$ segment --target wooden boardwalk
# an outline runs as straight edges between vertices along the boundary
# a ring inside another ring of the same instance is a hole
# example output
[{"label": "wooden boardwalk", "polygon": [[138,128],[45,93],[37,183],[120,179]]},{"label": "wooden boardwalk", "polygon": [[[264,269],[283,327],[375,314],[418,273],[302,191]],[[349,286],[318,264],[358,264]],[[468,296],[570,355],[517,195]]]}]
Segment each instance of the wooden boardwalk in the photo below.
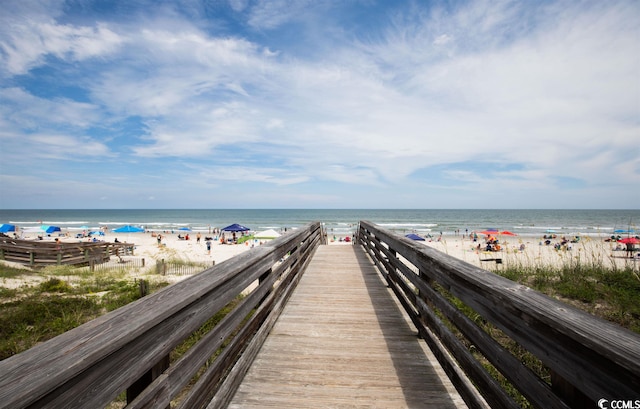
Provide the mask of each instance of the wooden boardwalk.
[{"label": "wooden boardwalk", "polygon": [[337,245],[326,245],[319,247],[301,280],[229,406],[235,408],[453,408],[466,407],[429,350],[417,336],[417,332],[361,246]]}]

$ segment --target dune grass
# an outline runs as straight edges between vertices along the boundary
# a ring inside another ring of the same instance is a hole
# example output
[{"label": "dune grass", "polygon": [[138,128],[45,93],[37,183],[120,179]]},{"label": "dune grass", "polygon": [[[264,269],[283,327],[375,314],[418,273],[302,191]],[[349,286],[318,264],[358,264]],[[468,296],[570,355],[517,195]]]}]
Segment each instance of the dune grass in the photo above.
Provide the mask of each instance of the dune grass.
[{"label": "dune grass", "polygon": [[560,266],[508,267],[501,269],[496,269],[495,273],[511,280],[528,286],[536,290],[575,306],[585,311],[622,326],[639,334],[640,332],[640,277],[632,265],[622,268],[615,268],[606,267],[600,263],[587,264],[573,263],[568,263]]},{"label": "dune grass", "polygon": [[[90,274],[68,267],[59,267],[38,271],[13,268],[0,264],[0,285],[3,279],[18,279],[24,275],[42,278],[39,282],[26,281],[23,285],[10,288],[0,286],[0,360],[21,352],[108,312],[116,309],[140,298],[139,280],[127,277],[123,272]],[[168,285],[165,281],[153,280],[149,285],[149,293]]]}]

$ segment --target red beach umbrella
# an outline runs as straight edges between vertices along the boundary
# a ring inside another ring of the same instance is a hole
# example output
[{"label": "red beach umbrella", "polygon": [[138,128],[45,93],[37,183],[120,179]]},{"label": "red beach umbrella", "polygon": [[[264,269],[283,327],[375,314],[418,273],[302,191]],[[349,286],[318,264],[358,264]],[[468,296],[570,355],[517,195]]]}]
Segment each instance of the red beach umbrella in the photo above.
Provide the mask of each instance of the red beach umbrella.
[{"label": "red beach umbrella", "polygon": [[514,233],[509,231],[489,230],[485,230],[477,232],[478,234],[491,235],[499,235],[512,236],[516,236],[518,235]]},{"label": "red beach umbrella", "polygon": [[628,237],[616,241],[619,243],[628,244],[638,244],[640,243],[640,239],[639,239],[635,237]]}]

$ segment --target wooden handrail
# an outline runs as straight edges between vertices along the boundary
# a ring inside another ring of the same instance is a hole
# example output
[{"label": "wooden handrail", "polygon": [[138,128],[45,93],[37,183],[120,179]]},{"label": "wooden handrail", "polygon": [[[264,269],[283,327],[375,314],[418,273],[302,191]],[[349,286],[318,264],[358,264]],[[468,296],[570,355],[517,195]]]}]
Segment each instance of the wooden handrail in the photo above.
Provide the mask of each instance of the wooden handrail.
[{"label": "wooden handrail", "polygon": [[[261,246],[254,248],[187,279],[87,323],[15,356],[0,361],[0,408],[53,407],[59,408],[104,407],[122,392],[128,389],[128,408],[169,407],[170,403],[200,370],[199,379],[190,391],[183,394],[182,408],[204,407],[213,399],[223,405],[242,377],[249,354],[242,352],[255,350],[266,335],[320,241],[320,224],[315,222]],[[249,288],[253,288],[225,318],[193,345],[182,357],[169,365],[168,356],[173,349],[200,328],[214,315]],[[223,352],[214,360],[224,342]]]},{"label": "wooden handrail", "polygon": [[[358,241],[370,254],[418,328],[420,334],[429,345],[469,406],[483,407],[459,371],[461,367],[491,407],[519,407],[486,370],[466,345],[473,345],[533,406],[543,408],[594,407],[600,399],[640,402],[640,336],[632,332],[509,280],[379,227],[371,222],[361,221],[358,230]],[[478,319],[491,323],[518,344],[539,359],[551,372],[550,382],[539,377],[508,351],[488,332],[476,325]],[[475,320],[462,310],[459,302],[474,311]]]}]

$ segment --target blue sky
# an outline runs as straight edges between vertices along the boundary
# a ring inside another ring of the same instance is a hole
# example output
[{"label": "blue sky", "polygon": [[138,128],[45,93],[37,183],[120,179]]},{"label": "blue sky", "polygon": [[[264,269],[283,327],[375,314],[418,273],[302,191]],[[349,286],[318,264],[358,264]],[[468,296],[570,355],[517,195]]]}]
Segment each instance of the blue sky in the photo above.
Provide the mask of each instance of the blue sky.
[{"label": "blue sky", "polygon": [[640,208],[640,1],[511,1],[239,0],[177,1],[3,0],[0,18],[0,208]]}]

